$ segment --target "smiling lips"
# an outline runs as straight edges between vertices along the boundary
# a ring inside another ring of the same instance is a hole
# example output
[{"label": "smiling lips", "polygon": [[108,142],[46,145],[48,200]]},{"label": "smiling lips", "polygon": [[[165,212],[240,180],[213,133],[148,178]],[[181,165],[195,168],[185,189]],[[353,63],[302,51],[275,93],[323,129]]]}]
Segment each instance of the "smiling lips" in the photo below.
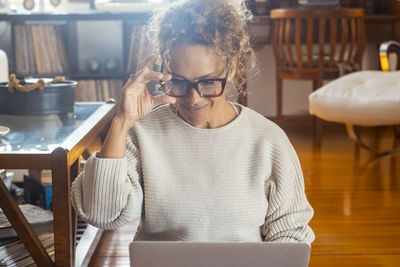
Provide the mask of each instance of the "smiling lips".
[{"label": "smiling lips", "polygon": [[207,104],[203,105],[189,106],[184,106],[184,108],[188,111],[192,113],[195,113],[203,111],[205,108],[206,107],[209,105]]}]

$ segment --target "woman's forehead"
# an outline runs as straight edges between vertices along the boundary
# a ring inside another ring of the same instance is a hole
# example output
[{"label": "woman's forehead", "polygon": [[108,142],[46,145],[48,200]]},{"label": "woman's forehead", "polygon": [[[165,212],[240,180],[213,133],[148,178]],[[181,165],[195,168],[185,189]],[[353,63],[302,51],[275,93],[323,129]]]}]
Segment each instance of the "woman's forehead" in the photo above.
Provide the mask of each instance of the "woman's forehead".
[{"label": "woman's forehead", "polygon": [[224,72],[226,64],[224,58],[215,52],[215,51],[212,47],[201,45],[181,45],[176,47],[171,50],[169,66],[171,72],[175,73],[188,78],[195,78],[203,76],[212,73],[217,73]]}]

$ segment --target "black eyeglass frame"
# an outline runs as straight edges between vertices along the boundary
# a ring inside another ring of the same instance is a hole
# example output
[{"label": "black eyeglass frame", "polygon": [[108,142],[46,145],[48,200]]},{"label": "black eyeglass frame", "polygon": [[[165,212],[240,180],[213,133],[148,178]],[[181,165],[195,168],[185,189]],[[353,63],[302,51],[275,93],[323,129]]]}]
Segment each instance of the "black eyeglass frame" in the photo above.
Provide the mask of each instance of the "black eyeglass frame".
[{"label": "black eyeglass frame", "polygon": [[[168,94],[166,88],[165,90],[165,85],[168,81],[160,80],[159,83],[161,86],[162,91],[166,94],[173,97],[182,97],[186,96],[191,88],[193,88],[198,92],[201,97],[208,97],[210,98],[217,97],[221,96],[224,92],[229,74],[229,69],[228,69],[225,77],[223,78],[217,78],[203,79],[193,82],[192,82],[182,76],[181,79],[175,79],[176,80],[185,81],[187,84],[186,93],[183,95],[178,95],[180,96]],[[211,81],[216,81],[221,82],[221,84],[222,88],[220,93],[215,95],[207,95],[203,94],[199,91],[198,84],[201,82],[208,82]],[[163,69],[164,63],[162,63],[161,70],[162,73]],[[173,80],[175,80],[173,79],[169,80]]]}]

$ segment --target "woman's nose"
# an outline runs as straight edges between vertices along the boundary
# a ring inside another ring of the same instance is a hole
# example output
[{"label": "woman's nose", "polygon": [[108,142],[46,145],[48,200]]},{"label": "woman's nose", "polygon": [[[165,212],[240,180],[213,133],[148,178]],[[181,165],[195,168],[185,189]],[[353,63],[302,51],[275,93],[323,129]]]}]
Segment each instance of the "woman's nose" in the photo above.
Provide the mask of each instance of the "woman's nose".
[{"label": "woman's nose", "polygon": [[198,102],[198,100],[202,97],[197,90],[193,87],[191,88],[190,88],[186,96],[184,97],[189,101],[187,102],[193,103],[193,104]]}]

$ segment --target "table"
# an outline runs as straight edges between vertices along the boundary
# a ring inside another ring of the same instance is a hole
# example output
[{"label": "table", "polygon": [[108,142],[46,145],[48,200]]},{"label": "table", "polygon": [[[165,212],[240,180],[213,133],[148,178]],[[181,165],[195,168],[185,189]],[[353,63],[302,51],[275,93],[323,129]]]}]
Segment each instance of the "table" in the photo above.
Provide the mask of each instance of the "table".
[{"label": "table", "polygon": [[[74,114],[37,116],[22,116],[0,115],[0,125],[9,127],[11,131],[0,138],[0,169],[51,169],[52,173],[53,206],[54,226],[55,262],[48,255],[1,179],[0,186],[0,206],[38,266],[75,266],[76,232],[76,215],[71,205],[71,182],[79,173],[79,161],[82,154],[99,134],[104,133],[108,128],[115,113],[115,105],[111,103],[104,103],[96,102],[86,103],[82,102],[75,105],[75,110]],[[88,250],[93,251],[93,247]]]}]

